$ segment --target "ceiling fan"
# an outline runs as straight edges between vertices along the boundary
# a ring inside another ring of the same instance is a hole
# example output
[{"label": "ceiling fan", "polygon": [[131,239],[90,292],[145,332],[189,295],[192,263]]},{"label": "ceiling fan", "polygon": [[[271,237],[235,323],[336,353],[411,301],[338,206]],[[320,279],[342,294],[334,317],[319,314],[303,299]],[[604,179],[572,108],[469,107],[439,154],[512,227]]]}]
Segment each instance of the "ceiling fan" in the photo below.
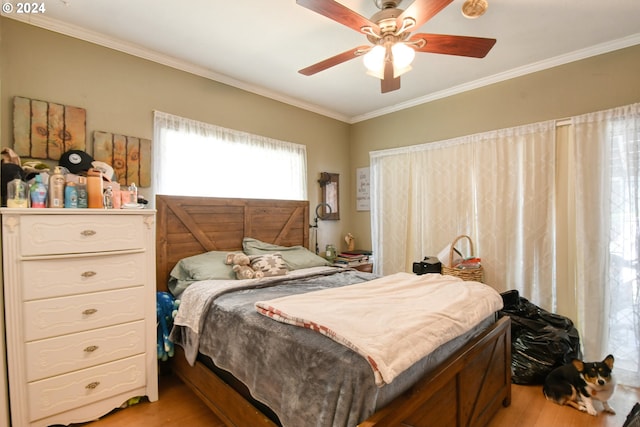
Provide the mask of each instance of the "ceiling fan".
[{"label": "ceiling fan", "polygon": [[[411,30],[419,27],[437,14],[454,0],[415,0],[405,11],[397,7],[403,0],[374,0],[375,5],[381,10],[368,19],[334,0],[296,0],[297,4],[331,19],[366,35],[368,40],[373,45],[362,45],[341,53],[300,70],[299,73],[309,76],[357,57],[364,56],[365,65],[368,69],[368,73],[381,79],[381,92],[385,93],[400,89],[400,76],[411,69],[410,65],[416,52],[433,53],[483,58],[496,43],[495,39],[475,37],[420,33],[411,35]],[[467,0],[462,8],[465,16],[476,17],[482,14],[486,8],[486,0]]]}]

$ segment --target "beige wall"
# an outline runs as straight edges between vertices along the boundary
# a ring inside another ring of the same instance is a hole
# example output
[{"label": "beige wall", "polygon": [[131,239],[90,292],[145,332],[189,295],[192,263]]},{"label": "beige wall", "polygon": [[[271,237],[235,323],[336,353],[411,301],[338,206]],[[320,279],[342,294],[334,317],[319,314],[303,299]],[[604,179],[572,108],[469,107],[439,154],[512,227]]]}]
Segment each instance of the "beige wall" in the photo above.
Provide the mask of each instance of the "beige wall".
[{"label": "beige wall", "polygon": [[[444,140],[455,137],[553,119],[560,119],[585,113],[640,102],[640,46],[635,46],[506,81],[352,125],[350,139],[351,179],[355,181],[355,168],[369,165],[369,152],[377,150]],[[353,203],[352,212],[353,234],[369,238],[363,245],[370,244],[370,221],[368,212],[357,212]],[[452,162],[452,170],[464,173],[463,167]]]},{"label": "beige wall", "polygon": [[[151,139],[153,135],[152,110],[158,110],[221,126],[306,145],[308,160],[308,192],[311,208],[315,207],[319,199],[319,186],[317,182],[320,172],[339,173],[343,188],[350,187],[348,149],[349,125],[345,123],[200,77],[126,54],[5,18],[0,18],[1,32],[0,68],[2,72],[0,92],[1,112],[0,138],[3,146],[12,146],[12,100],[15,95],[81,107],[87,109],[87,152],[92,152],[89,142],[93,131],[98,130]],[[343,221],[323,222],[319,238],[321,245],[339,241],[348,221],[346,217]],[[348,192],[341,191],[340,206],[347,206]],[[153,197],[151,189],[140,189],[148,199]],[[206,158],[193,160],[206,165]]]},{"label": "beige wall", "polygon": [[[95,129],[152,139],[152,113],[154,109],[222,126],[307,145],[308,155],[308,192],[312,210],[319,200],[318,176],[322,171],[340,173],[340,195],[341,221],[321,221],[319,241],[322,248],[327,243],[342,245],[342,236],[347,232],[353,232],[359,247],[371,247],[369,212],[356,212],[355,195],[355,169],[369,165],[369,151],[428,142],[550,119],[562,118],[640,101],[640,45],[503,82],[351,125],[142,59],[4,18],[0,18],[2,44],[0,52],[0,135],[2,146],[12,145],[11,129],[12,99],[17,95],[87,108],[88,139]],[[150,198],[149,190],[141,192]]]}]

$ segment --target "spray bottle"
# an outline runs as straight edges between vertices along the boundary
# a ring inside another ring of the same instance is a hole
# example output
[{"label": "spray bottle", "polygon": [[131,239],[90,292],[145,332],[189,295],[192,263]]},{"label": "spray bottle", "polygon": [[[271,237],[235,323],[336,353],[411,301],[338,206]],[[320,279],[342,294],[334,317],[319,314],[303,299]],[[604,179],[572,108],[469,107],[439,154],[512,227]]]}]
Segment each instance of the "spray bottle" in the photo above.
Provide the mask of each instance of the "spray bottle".
[{"label": "spray bottle", "polygon": [[35,182],[31,185],[30,189],[31,205],[32,208],[46,208],[47,198],[47,189],[42,181],[42,177],[39,173],[35,178]]},{"label": "spray bottle", "polygon": [[73,182],[67,182],[65,189],[65,197],[64,208],[78,208],[78,194],[76,184]]},{"label": "spray bottle", "polygon": [[87,208],[88,206],[87,178],[82,176],[78,178],[78,182],[76,186],[78,202],[77,201],[78,208]]},{"label": "spray bottle", "polygon": [[56,166],[53,173],[49,179],[49,208],[63,208],[64,206],[65,177],[60,167]]}]

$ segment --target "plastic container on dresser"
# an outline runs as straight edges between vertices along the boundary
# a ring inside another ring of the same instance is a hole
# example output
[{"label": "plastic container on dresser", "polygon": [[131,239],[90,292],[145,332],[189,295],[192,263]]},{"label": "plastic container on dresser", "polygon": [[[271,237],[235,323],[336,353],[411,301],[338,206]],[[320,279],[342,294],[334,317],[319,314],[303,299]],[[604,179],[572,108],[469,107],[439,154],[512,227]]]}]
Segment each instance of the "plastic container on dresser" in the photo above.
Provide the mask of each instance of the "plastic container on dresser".
[{"label": "plastic container on dresser", "polygon": [[77,423],[93,420],[120,406],[132,397],[147,396],[152,402],[158,399],[156,341],[155,266],[155,212],[148,210],[132,211],[85,209],[3,209],[2,215],[3,275],[8,379],[10,396],[10,411],[13,426],[42,426]]}]

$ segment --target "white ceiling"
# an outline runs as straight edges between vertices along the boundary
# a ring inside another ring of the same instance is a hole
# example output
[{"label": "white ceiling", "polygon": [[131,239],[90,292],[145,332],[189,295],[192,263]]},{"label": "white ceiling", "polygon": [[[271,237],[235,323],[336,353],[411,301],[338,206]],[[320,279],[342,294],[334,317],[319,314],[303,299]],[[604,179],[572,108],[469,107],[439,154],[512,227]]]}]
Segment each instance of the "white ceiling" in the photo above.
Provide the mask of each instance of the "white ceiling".
[{"label": "white ceiling", "polygon": [[[298,74],[300,69],[367,42],[365,36],[343,25],[300,6],[291,0],[45,0],[45,14],[20,15],[13,11],[2,15],[150,59],[240,88],[351,123],[510,78],[640,43],[640,0],[488,0],[489,8],[483,16],[474,20],[463,17],[460,10],[464,0],[455,0],[436,16],[411,33],[422,32],[497,38],[497,43],[484,59],[422,53],[417,54],[411,71],[401,77],[401,90],[380,94],[380,80],[366,75],[361,59],[357,58],[309,77]],[[369,19],[377,10],[373,0],[339,0],[343,4]],[[411,0],[404,0],[398,7],[406,10]]]}]

